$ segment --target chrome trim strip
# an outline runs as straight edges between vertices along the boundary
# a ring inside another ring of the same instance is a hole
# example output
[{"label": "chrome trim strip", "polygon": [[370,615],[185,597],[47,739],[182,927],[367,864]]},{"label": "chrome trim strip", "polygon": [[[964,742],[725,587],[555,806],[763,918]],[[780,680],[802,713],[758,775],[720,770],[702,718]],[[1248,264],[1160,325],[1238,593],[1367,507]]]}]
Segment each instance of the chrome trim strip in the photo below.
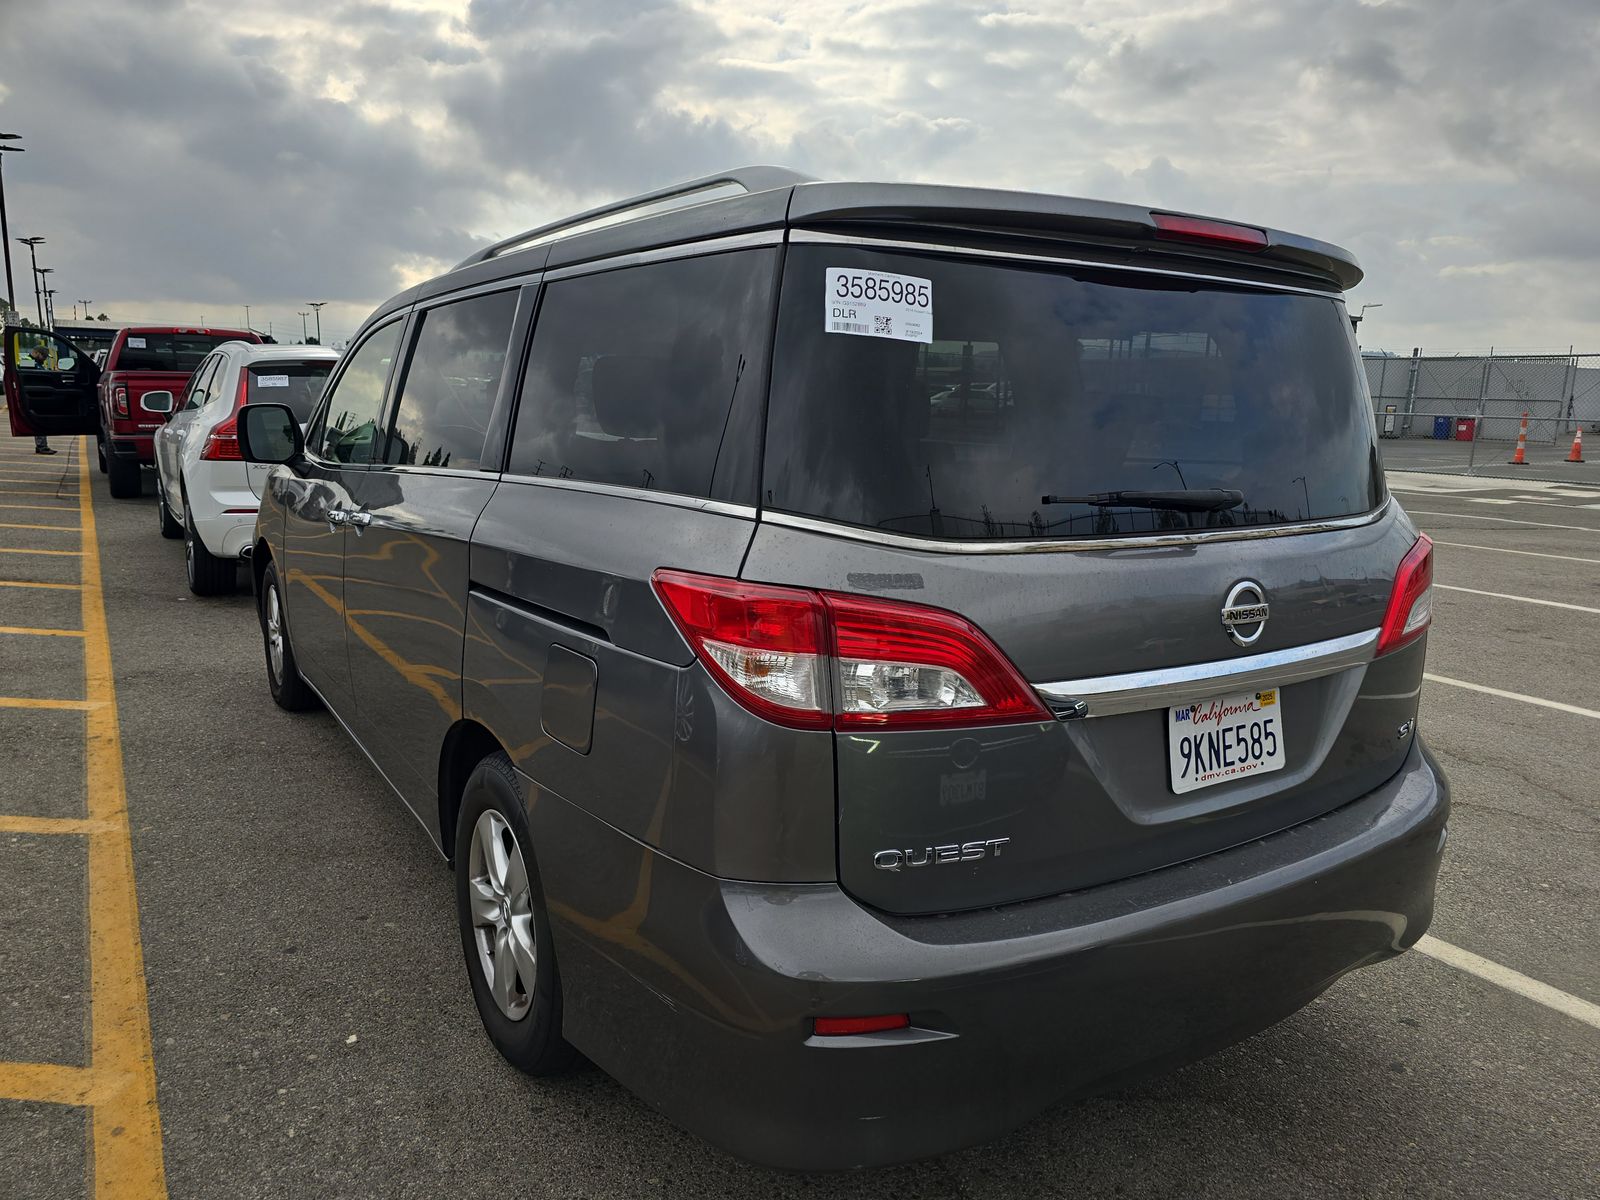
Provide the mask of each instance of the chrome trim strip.
[{"label": "chrome trim strip", "polygon": [[1317,522],[1302,522],[1283,525],[1185,531],[1171,534],[1129,534],[1111,538],[1010,541],[960,541],[894,533],[773,510],[763,511],[762,522],[821,534],[904,549],[950,554],[1051,553],[1138,549],[1284,537],[1356,528],[1375,523],[1387,513],[1392,499],[1386,496],[1383,503],[1369,513]]},{"label": "chrome trim strip", "polygon": [[753,506],[627,486],[605,484],[573,479],[565,479],[507,473],[498,477],[502,482],[524,484],[638,500],[753,520],[758,516],[758,510]]},{"label": "chrome trim strip", "polygon": [[1023,253],[899,239],[837,234],[816,230],[792,229],[789,236],[790,244],[834,244],[919,251],[1026,262],[1054,264],[1117,271],[1125,271],[1212,282],[1234,286],[1297,293],[1343,301],[1344,293],[1336,289],[1321,289],[1142,265],[1112,263],[1088,259]]},{"label": "chrome trim strip", "polygon": [[1087,717],[1099,717],[1165,707],[1264,686],[1275,687],[1328,675],[1372,661],[1380,630],[1373,629],[1357,634],[1241,658],[1170,668],[1032,685],[1047,699],[1060,703],[1076,700],[1088,703]]},{"label": "chrome trim strip", "polygon": [[773,229],[688,242],[594,259],[545,270],[541,276],[546,283],[577,276],[592,274],[638,265],[754,247],[782,245],[784,237],[783,229]]}]

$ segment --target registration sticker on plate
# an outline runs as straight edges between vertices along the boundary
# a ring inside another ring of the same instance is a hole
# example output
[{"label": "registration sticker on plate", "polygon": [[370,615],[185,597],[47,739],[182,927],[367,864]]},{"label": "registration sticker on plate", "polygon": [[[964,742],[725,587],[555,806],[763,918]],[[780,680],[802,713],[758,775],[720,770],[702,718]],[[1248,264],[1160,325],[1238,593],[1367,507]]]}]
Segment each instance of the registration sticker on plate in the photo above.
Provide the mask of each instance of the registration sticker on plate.
[{"label": "registration sticker on plate", "polygon": [[1182,793],[1250,775],[1280,770],[1285,765],[1282,711],[1278,689],[1265,689],[1255,692],[1210,699],[1168,710],[1170,783],[1175,793]]}]

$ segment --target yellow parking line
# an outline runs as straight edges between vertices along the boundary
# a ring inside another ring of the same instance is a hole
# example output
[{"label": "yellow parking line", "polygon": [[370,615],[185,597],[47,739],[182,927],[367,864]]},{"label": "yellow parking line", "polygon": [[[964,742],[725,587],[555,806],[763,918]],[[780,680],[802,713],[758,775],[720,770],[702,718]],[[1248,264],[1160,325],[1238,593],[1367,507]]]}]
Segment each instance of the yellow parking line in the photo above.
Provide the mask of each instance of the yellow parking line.
[{"label": "yellow parking line", "polygon": [[99,706],[99,702],[95,701],[42,698],[0,696],[0,708],[8,708],[87,711]]},{"label": "yellow parking line", "polygon": [[79,532],[80,528],[76,526],[63,526],[34,524],[0,523],[0,529],[35,530],[41,530],[71,532]]},{"label": "yellow parking line", "polygon": [[20,505],[0,504],[0,509],[11,510],[42,511],[69,511],[73,506],[67,503],[50,505],[38,505],[34,504]]},{"label": "yellow parking line", "polygon": [[38,588],[43,589],[81,590],[82,585],[77,583],[11,580],[0,580],[0,587]]},{"label": "yellow parking line", "polygon": [[49,491],[19,489],[9,491],[6,484],[0,484],[0,496],[39,496],[65,499],[59,490]]},{"label": "yellow parking line", "polygon": [[81,630],[29,627],[0,626],[0,635],[45,636],[76,637],[85,637],[85,631]]},{"label": "yellow parking line", "polygon": [[90,835],[87,873],[91,986],[91,1060],[96,1100],[92,1112],[95,1193],[97,1197],[158,1197],[166,1195],[161,1135],[121,746],[88,458],[80,454],[80,500],[85,550],[82,567],[86,695],[90,704],[87,720],[87,815],[106,828]]},{"label": "yellow parking line", "polygon": [[83,1106],[91,1102],[93,1095],[93,1075],[89,1068],[53,1064],[6,1062],[0,1064],[0,1099]]},{"label": "yellow parking line", "polygon": [[80,550],[25,549],[0,547],[0,553],[26,554],[64,556],[81,556],[84,552]]},{"label": "yellow parking line", "polygon": [[88,834],[103,831],[102,823],[83,818],[54,818],[19,815],[0,815],[0,833],[27,834]]}]

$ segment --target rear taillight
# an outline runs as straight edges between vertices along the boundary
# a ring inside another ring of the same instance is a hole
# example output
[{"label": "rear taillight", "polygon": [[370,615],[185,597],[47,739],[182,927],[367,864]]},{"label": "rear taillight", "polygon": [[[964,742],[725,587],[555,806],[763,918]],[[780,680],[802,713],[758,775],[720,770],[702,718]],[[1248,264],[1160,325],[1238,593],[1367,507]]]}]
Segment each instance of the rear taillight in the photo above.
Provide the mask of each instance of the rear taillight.
[{"label": "rear taillight", "polygon": [[663,569],[656,572],[652,581],[667,610],[708,669],[737,701],[766,719],[797,728],[923,728],[1014,723],[1051,719],[1036,695],[1005,656],[979,628],[956,614],[919,605],[864,596],[766,585]]},{"label": "rear taillight", "polygon": [[237,413],[246,402],[247,397],[249,374],[248,370],[241,369],[235,399],[232,412]]},{"label": "rear taillight", "polygon": [[1268,239],[1264,231],[1258,228],[1196,217],[1157,212],[1151,213],[1156,229],[1156,237],[1165,240],[1178,240],[1214,243],[1252,251],[1267,248]]},{"label": "rear taillight", "polygon": [[112,403],[115,416],[126,418],[130,416],[129,400],[126,386],[119,384],[112,387]]},{"label": "rear taillight", "polygon": [[206,438],[199,456],[202,460],[213,461],[242,461],[242,454],[239,447],[236,417],[231,416],[214,427]]},{"label": "rear taillight", "polygon": [[1381,655],[1404,646],[1423,634],[1431,623],[1431,589],[1433,574],[1433,542],[1423,534],[1403,559],[1398,569],[1386,612],[1380,631],[1376,654]]}]

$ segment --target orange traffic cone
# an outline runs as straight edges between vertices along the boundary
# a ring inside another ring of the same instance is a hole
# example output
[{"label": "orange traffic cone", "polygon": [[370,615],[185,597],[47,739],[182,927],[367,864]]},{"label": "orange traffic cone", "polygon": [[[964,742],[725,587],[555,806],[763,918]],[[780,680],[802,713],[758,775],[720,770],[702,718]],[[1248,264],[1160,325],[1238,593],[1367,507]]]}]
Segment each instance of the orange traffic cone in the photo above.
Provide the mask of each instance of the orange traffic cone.
[{"label": "orange traffic cone", "polygon": [[1513,458],[1509,461],[1510,465],[1526,465],[1526,444],[1528,428],[1528,413],[1525,412],[1522,417]]},{"label": "orange traffic cone", "polygon": [[1580,426],[1575,432],[1575,436],[1568,456],[1565,461],[1572,463],[1581,463],[1585,462],[1582,452],[1582,430]]}]

